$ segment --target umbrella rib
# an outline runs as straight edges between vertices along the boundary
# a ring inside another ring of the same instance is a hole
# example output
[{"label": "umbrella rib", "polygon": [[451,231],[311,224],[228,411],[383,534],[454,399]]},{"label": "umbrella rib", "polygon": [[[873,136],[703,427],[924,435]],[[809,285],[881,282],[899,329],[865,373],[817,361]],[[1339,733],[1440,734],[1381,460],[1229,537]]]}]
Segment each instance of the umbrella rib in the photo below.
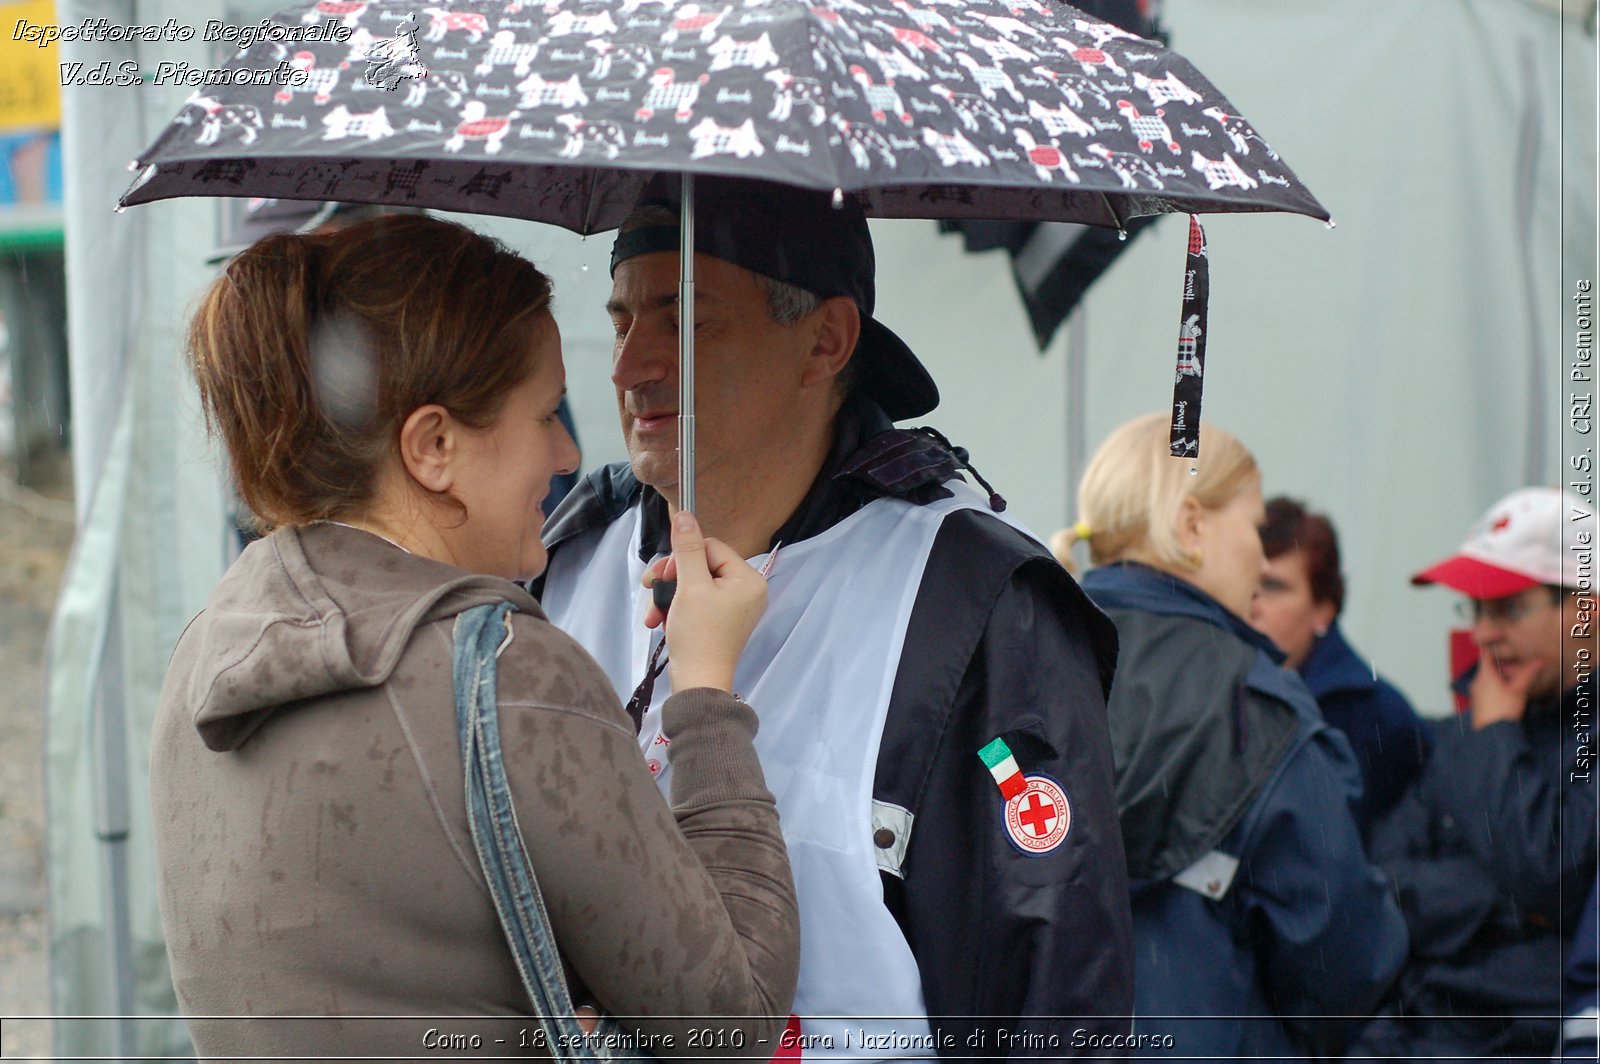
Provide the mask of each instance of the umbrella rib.
[{"label": "umbrella rib", "polygon": [[588,170],[589,182],[588,188],[585,198],[585,205],[583,221],[583,229],[580,235],[586,237],[593,233],[596,183],[598,179],[598,171],[592,167]]},{"label": "umbrella rib", "polygon": [[1097,193],[1104,204],[1109,215],[1113,223],[1120,233],[1126,236],[1126,228],[1124,223],[1124,219],[1118,217],[1114,204],[1103,190]]}]

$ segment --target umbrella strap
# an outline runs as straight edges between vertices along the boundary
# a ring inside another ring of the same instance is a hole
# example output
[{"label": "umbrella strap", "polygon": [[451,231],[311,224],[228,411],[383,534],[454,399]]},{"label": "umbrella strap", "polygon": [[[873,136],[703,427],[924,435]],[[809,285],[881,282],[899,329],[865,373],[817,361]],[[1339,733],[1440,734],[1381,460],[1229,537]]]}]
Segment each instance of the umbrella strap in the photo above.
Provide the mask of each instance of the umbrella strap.
[{"label": "umbrella strap", "polygon": [[1209,260],[1205,236],[1197,217],[1191,215],[1179,333],[1170,432],[1170,455],[1198,460],[1206,341],[1208,328]]}]

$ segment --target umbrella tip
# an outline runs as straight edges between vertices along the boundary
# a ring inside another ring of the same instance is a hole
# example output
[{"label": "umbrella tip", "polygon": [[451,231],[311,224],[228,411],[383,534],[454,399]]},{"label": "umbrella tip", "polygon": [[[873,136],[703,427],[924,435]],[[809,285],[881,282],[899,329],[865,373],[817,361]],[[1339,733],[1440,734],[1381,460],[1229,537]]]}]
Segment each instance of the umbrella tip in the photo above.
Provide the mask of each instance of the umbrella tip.
[{"label": "umbrella tip", "polygon": [[139,161],[136,158],[129,163],[127,168],[128,172],[137,172],[140,168]]},{"label": "umbrella tip", "polygon": [[125,213],[126,209],[126,205],[122,203],[118,203],[114,209],[114,213],[118,215]]},{"label": "umbrella tip", "polygon": [[1329,231],[1335,230],[1337,227],[1336,221],[1330,217],[1325,224],[1325,229]]}]

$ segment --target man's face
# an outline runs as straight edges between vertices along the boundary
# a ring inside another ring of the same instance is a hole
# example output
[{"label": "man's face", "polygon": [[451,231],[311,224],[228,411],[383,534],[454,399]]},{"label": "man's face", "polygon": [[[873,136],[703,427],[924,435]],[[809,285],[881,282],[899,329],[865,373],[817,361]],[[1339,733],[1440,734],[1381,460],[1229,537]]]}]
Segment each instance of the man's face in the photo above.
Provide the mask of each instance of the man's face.
[{"label": "man's face", "polygon": [[[758,492],[775,462],[782,462],[796,423],[814,414],[802,383],[813,332],[806,319],[790,327],[773,322],[768,312],[766,290],[756,274],[701,253],[695,257],[696,473],[702,496],[713,494],[726,505],[750,498],[744,492]],[[616,331],[612,372],[623,432],[635,475],[676,503],[678,478],[677,421],[679,398],[679,255],[674,251],[631,257],[616,268],[608,309]]]},{"label": "man's face", "polygon": [[1336,614],[1331,603],[1317,601],[1313,595],[1304,557],[1297,548],[1267,559],[1259,591],[1251,605],[1250,624],[1272,639],[1287,655],[1286,666],[1297,670],[1311,651],[1319,629],[1325,631]]},{"label": "man's face", "polygon": [[1503,598],[1476,601],[1476,617],[1472,630],[1486,664],[1498,667],[1502,675],[1521,664],[1536,661],[1542,662],[1528,689],[1528,697],[1543,697],[1557,694],[1572,682],[1575,672],[1572,666],[1577,644],[1563,638],[1570,629],[1568,615],[1574,612],[1572,596],[1559,596],[1541,585]]}]

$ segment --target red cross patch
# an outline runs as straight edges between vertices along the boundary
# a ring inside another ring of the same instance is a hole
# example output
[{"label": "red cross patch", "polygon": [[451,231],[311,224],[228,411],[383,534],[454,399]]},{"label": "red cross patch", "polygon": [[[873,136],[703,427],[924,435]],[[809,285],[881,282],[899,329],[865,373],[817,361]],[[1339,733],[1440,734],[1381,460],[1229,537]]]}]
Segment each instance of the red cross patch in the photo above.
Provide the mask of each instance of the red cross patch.
[{"label": "red cross patch", "polygon": [[1064,841],[1070,828],[1071,812],[1065,791],[1052,779],[1043,775],[1026,775],[1025,779],[1026,789],[1005,803],[1004,820],[1007,836],[1015,848],[1028,856],[1042,856],[1055,850]]}]

